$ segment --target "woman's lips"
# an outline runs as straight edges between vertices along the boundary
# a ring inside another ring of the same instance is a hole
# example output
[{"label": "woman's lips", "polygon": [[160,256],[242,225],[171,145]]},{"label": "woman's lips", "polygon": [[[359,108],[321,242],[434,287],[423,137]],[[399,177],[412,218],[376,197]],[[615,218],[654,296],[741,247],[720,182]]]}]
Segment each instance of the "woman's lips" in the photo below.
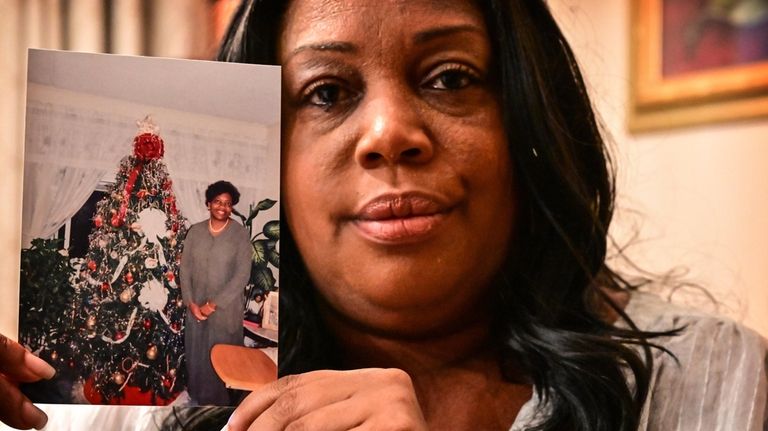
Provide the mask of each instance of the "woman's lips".
[{"label": "woman's lips", "polygon": [[359,210],[354,218],[354,224],[365,237],[375,242],[391,244],[402,244],[418,242],[427,238],[446,218],[450,208],[443,200],[437,197],[421,193],[407,193],[403,194],[388,194],[377,197],[367,203]]}]

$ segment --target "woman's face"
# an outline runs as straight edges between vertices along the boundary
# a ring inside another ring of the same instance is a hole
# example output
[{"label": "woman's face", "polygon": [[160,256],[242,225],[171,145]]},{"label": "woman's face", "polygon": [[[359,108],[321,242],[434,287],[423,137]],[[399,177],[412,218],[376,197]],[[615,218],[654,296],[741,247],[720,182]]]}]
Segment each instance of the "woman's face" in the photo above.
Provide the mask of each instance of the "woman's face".
[{"label": "woman's face", "polygon": [[232,212],[233,205],[231,195],[228,193],[223,193],[214,197],[207,205],[211,218],[218,221],[224,221],[228,220]]},{"label": "woman's face", "polygon": [[331,308],[353,322],[380,331],[412,334],[442,329],[451,322],[461,322],[470,310],[479,310],[489,284],[505,257],[515,214],[511,166],[497,98],[489,77],[492,54],[483,18],[470,2],[459,0],[336,0],[293,0],[285,18],[279,49],[284,81],[284,137],[283,196],[289,225],[315,286]]}]

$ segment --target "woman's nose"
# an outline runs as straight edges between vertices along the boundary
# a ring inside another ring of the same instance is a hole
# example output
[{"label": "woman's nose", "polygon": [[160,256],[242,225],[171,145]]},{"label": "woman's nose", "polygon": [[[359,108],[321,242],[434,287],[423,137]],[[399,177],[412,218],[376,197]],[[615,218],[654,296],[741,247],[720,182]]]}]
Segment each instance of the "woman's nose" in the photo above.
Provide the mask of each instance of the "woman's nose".
[{"label": "woman's nose", "polygon": [[382,96],[367,102],[362,117],[361,129],[355,152],[355,158],[358,164],[367,169],[373,169],[385,165],[394,166],[400,164],[423,164],[429,162],[434,154],[434,144],[431,139],[426,125],[420,113],[403,97],[399,97],[393,92],[388,92]]}]

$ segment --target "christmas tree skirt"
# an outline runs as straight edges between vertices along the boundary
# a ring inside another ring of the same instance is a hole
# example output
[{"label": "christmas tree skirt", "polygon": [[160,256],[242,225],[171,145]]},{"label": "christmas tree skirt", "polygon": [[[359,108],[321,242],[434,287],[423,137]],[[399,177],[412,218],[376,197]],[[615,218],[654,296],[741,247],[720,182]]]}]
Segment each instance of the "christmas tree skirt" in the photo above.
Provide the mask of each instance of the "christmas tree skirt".
[{"label": "christmas tree skirt", "polygon": [[99,391],[95,386],[95,382],[94,378],[88,378],[83,385],[83,394],[89,403],[99,405],[146,405],[167,406],[174,402],[180,393],[175,393],[168,399],[157,396],[150,390],[142,392],[138,387],[130,385],[126,385],[123,389],[120,395],[114,397],[108,400],[104,399]]}]

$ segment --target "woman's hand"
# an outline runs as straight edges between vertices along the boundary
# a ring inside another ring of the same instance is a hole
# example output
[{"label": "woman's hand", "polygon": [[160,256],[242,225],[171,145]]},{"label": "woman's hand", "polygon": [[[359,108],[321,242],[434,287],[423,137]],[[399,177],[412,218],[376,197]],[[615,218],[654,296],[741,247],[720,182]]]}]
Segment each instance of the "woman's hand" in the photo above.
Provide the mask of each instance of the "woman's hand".
[{"label": "woman's hand", "polygon": [[189,302],[188,307],[189,310],[192,314],[198,321],[202,321],[207,319],[207,317],[201,312],[201,308],[195,303],[193,302]]},{"label": "woman's hand", "polygon": [[210,301],[206,301],[206,303],[200,307],[200,311],[206,318],[212,314],[216,311],[216,304]]},{"label": "woman's hand", "polygon": [[0,334],[0,401],[0,421],[14,428],[25,429],[33,428],[40,429],[45,426],[48,420],[46,414],[35,406],[19,391],[16,382],[30,382],[42,379],[51,379],[55,374],[55,369],[41,359],[33,355],[17,343]]},{"label": "woman's hand", "polygon": [[229,431],[264,430],[304,429],[309,430],[426,430],[427,426],[417,399],[411,379],[405,372],[397,369],[361,369],[348,371],[335,371],[325,370],[284,377],[253,392],[238,406],[228,422]]}]

